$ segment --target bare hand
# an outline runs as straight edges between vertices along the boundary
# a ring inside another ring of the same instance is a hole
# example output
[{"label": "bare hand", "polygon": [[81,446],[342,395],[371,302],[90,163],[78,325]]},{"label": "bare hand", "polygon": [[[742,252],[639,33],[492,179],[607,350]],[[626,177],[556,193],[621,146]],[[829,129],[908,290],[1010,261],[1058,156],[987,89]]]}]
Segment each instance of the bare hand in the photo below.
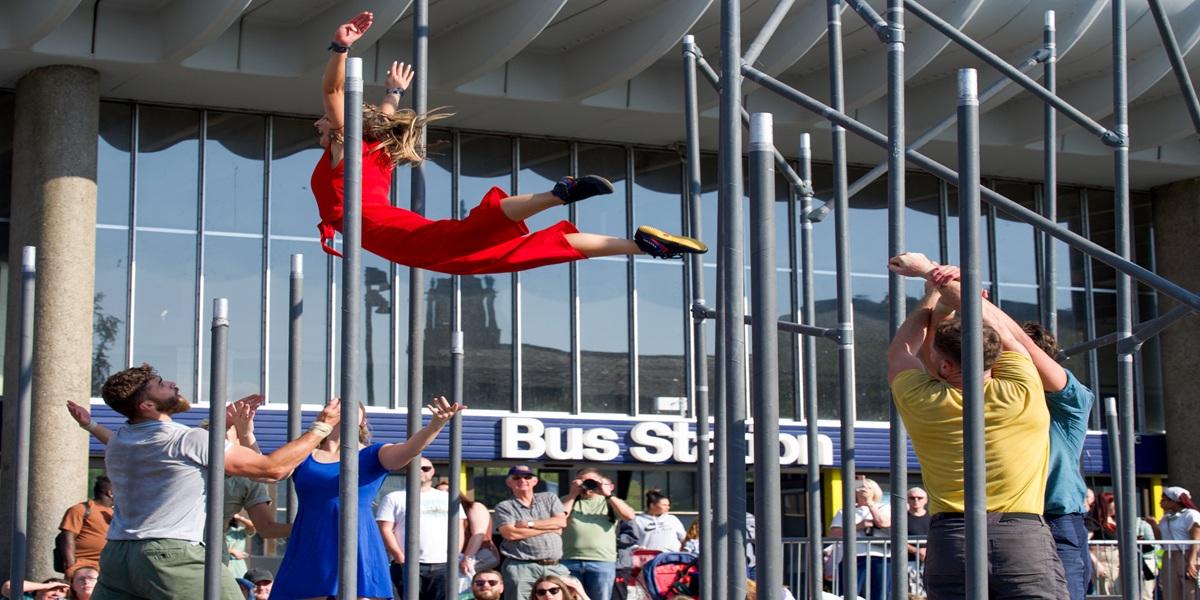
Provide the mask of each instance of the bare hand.
[{"label": "bare hand", "polygon": [[1200,568],[1195,562],[1191,562],[1187,568],[1186,575],[1188,579],[1196,580],[1200,575]]},{"label": "bare hand", "polygon": [[339,26],[335,32],[333,39],[334,42],[342,46],[351,46],[371,27],[373,20],[373,13],[368,11],[364,11],[346,23]]},{"label": "bare hand", "polygon": [[888,263],[888,268],[892,271],[904,276],[915,277],[923,277],[936,265],[923,254],[919,253],[903,253],[890,259]]},{"label": "bare hand", "polygon": [[952,265],[936,266],[929,274],[929,278],[936,286],[941,287],[961,278],[961,273],[960,268]]},{"label": "bare hand", "polygon": [[229,405],[226,411],[227,425],[234,427],[239,437],[247,437],[253,433],[253,419],[262,401],[262,396],[258,394],[252,394]]},{"label": "bare hand", "polygon": [[332,426],[336,426],[340,423],[341,417],[341,402],[340,397],[335,397],[326,404],[321,413],[316,420]]},{"label": "bare hand", "polygon": [[407,90],[414,76],[414,71],[412,67],[402,62],[398,62],[394,61],[386,72],[386,88],[399,88],[402,90]]},{"label": "bare hand", "polygon": [[67,403],[67,409],[70,415],[77,423],[81,427],[86,428],[91,424],[92,419],[89,411],[82,406],[72,401],[68,400]]},{"label": "bare hand", "polygon": [[601,481],[601,489],[605,496],[612,496],[615,491],[615,484],[611,480],[605,479]]},{"label": "bare hand", "polygon": [[869,502],[868,496],[866,488],[858,488],[855,492],[855,502],[856,506],[868,506]]},{"label": "bare hand", "polygon": [[457,403],[450,404],[444,396],[438,396],[427,407],[431,412],[433,416],[433,421],[443,424],[447,422],[457,413],[466,409],[466,405],[461,405]]}]

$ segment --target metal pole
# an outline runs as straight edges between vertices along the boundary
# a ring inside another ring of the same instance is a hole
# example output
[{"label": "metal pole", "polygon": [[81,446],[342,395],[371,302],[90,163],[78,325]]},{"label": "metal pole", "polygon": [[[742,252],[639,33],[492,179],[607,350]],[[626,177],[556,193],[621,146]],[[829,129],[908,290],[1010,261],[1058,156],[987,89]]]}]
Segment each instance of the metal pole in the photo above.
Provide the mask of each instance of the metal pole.
[{"label": "metal pole", "polygon": [[226,432],[227,375],[228,359],[229,303],[227,298],[215,298],[213,302],[211,332],[210,394],[208,442],[209,446],[209,461],[207,467],[207,486],[205,535],[204,596],[206,600],[219,600],[221,596],[221,581],[225,570],[220,549],[224,544],[224,521],[222,517],[224,502],[224,463]]},{"label": "metal pole", "polygon": [[[1122,460],[1121,446],[1118,442],[1120,435],[1120,429],[1117,409],[1116,398],[1109,396],[1104,398],[1104,405],[1105,425],[1107,429],[1108,454],[1109,458],[1109,469],[1115,494],[1119,498],[1123,497],[1123,493],[1125,489],[1125,482],[1121,468]],[[1124,526],[1119,519],[1117,524],[1119,530]]]},{"label": "metal pole", "polygon": [[[424,273],[419,269],[410,267],[409,344],[409,363],[407,413],[407,433],[410,438],[418,432],[422,423],[422,413],[425,330]],[[403,567],[403,597],[413,599],[419,596],[419,561],[420,473],[420,459],[418,455],[408,466],[406,479],[405,560]],[[428,0],[413,0],[413,33],[412,60],[415,73],[412,87],[413,95],[413,110],[419,115],[427,112],[428,78]],[[411,210],[421,215],[425,214],[426,187],[425,162],[421,161],[411,166]],[[422,140],[428,132],[422,130]]]},{"label": "metal pole", "polygon": [[793,4],[795,0],[777,0],[777,4],[760,30],[745,52],[743,62],[754,64]]},{"label": "metal pole", "polygon": [[[448,510],[447,529],[446,600],[458,600],[459,571],[457,558],[460,552],[460,525],[458,515],[461,505],[462,443],[462,413],[456,413],[450,421]],[[451,339],[450,357],[451,375],[451,403],[463,403],[463,368],[465,347],[462,326],[462,290],[461,277],[456,275],[451,277],[452,289],[450,321]],[[455,131],[452,153],[452,218],[461,218],[459,197],[458,180],[461,173],[460,133]]]},{"label": "metal pole", "polygon": [[[983,200],[1009,215],[1040,230],[1049,232],[1057,239],[1097,260],[1200,312],[1200,296],[1114,252],[1110,251],[1071,231],[1048,221],[1041,215],[986,187],[981,190]],[[870,127],[749,66],[742,66],[742,72],[749,79],[828,120],[836,126],[844,127],[870,143],[884,148],[888,147],[886,136]],[[957,185],[959,177],[955,171],[919,152],[909,148],[906,152],[907,160],[948,183]]]},{"label": "metal pole", "polygon": [[13,498],[12,537],[10,541],[10,555],[9,572],[11,583],[12,598],[23,598],[24,580],[26,576],[28,529],[28,504],[33,366],[33,345],[35,318],[36,268],[36,246],[24,246],[22,250],[22,270],[21,313],[19,345],[19,366],[16,415],[16,432],[14,464],[15,481],[12,486]]},{"label": "metal pole", "polygon": [[[1122,462],[1120,466],[1125,487],[1118,504],[1120,521],[1123,528],[1119,533],[1119,547],[1120,565],[1129,576],[1124,578],[1122,585],[1123,596],[1135,599],[1140,592],[1140,580],[1133,574],[1140,573],[1140,557],[1136,545],[1136,521],[1139,515],[1134,451],[1134,363],[1132,354],[1118,353],[1117,381],[1119,429],[1119,440]],[[1126,0],[1113,0],[1111,6],[1113,47],[1112,51],[1113,75],[1113,128],[1122,143],[1113,149],[1114,175],[1114,223],[1115,251],[1124,259],[1131,259],[1131,240],[1129,182],[1129,149],[1126,27]],[[1119,271],[1116,275],[1117,305],[1117,330],[1122,338],[1130,336],[1132,328],[1132,296],[1134,292],[1130,275]]]},{"label": "metal pole", "polygon": [[[887,12],[888,80],[888,213],[889,217],[888,256],[895,256],[905,251],[906,178],[904,153],[906,146],[905,109],[905,68],[904,63],[905,41],[903,0],[888,0]],[[908,535],[906,491],[908,486],[908,446],[906,429],[893,401],[890,406],[889,421],[889,463],[891,496],[891,516],[890,599],[895,600],[906,600],[908,567],[906,547]],[[904,277],[889,271],[889,333],[893,336],[906,317],[906,294]]]},{"label": "metal pole", "polygon": [[979,249],[980,226],[979,222],[980,208],[978,105],[976,75],[975,69],[960,69],[958,75],[958,157],[960,172],[959,199],[960,255],[962,259],[962,301],[960,311],[962,337],[961,366],[962,372],[965,505],[966,545],[966,593],[968,598],[984,598],[987,594],[988,557],[987,552],[986,479],[984,456],[983,363],[982,298],[973,291],[982,288]]},{"label": "metal pole", "polygon": [[[692,319],[695,402],[694,415],[696,419],[697,445],[697,460],[696,467],[698,494],[698,518],[700,522],[700,572],[713,573],[713,550],[712,491],[710,453],[708,368],[703,319]],[[685,124],[687,144],[687,170],[689,214],[689,234],[699,240],[701,233],[702,185],[695,47],[694,36],[686,35],[683,41],[685,96]],[[688,257],[694,305],[704,305],[705,299],[703,256],[693,254]],[[701,577],[701,598],[712,598],[714,592],[713,577]]]},{"label": "metal pole", "polygon": [[[289,441],[297,439],[301,434],[301,421],[302,405],[301,390],[303,291],[303,254],[297,253],[291,255],[291,266],[289,300],[288,357],[288,383],[287,436]],[[287,518],[288,523],[294,522],[298,504],[294,480],[288,477]]]},{"label": "metal pole", "polygon": [[[807,465],[806,477],[808,550],[806,566],[808,598],[820,598],[823,579],[823,563],[821,550],[823,531],[819,440],[816,355],[816,340],[811,336],[802,336],[802,370],[804,413],[806,427]],[[815,323],[815,311],[813,233],[813,224],[806,216],[811,210],[813,195],[812,191],[811,142],[810,133],[801,133],[800,138],[799,164],[801,177],[810,184],[801,197],[801,217],[800,229],[802,292],[802,319],[805,324]]]},{"label": "metal pole", "polygon": [[741,79],[738,75],[741,62],[740,21],[740,0],[722,0],[721,33],[721,66],[722,70],[719,126],[721,171],[719,178],[719,204],[726,235],[719,243],[725,269],[721,291],[721,319],[726,342],[724,350],[725,371],[724,378],[726,413],[725,442],[727,449],[727,479],[724,494],[727,498],[727,562],[729,570],[726,582],[726,598],[742,598],[746,592],[746,519],[747,445],[746,438],[745,357],[743,239],[743,215],[741,115]]},{"label": "metal pole", "polygon": [[[1043,142],[1044,180],[1042,199],[1044,216],[1052,223],[1057,223],[1057,114],[1053,107],[1043,104],[1044,126]],[[1056,255],[1053,237],[1047,233],[1040,232],[1043,263],[1041,284],[1042,296],[1042,324],[1056,337],[1058,336],[1056,273]],[[1057,58],[1055,12],[1047,9],[1044,17],[1043,40],[1043,48],[1048,55],[1043,64],[1043,84],[1050,93],[1057,94],[1056,71]]]},{"label": "metal pole", "polygon": [[1146,0],[1159,32],[1165,50],[1182,93],[1184,102],[1188,110],[1196,132],[1200,134],[1200,105],[1195,88],[1192,82],[1175,35],[1163,9],[1160,0]]},{"label": "metal pole", "polygon": [[755,113],[750,116],[751,280],[752,314],[757,317],[752,330],[752,365],[754,445],[756,583],[761,585],[757,597],[767,600],[778,600],[783,583],[781,487],[779,441],[778,332],[774,322],[777,313],[776,282],[775,179],[772,115],[768,113]]},{"label": "metal pole", "polygon": [[[834,184],[836,271],[838,328],[842,331],[838,346],[840,410],[841,414],[842,510],[844,524],[851,523],[855,510],[855,426],[856,418],[853,333],[853,317],[849,239],[849,199],[847,185],[847,165],[845,128],[839,124],[833,123],[832,129],[833,176]],[[828,0],[827,7],[828,28],[827,33],[829,57],[831,106],[838,112],[844,112],[841,25],[842,0]],[[857,567],[855,553],[856,527],[846,525],[843,529],[843,597],[857,597]]]},{"label": "metal pole", "polygon": [[341,366],[340,481],[339,579],[338,600],[357,600],[357,586],[359,411],[359,357],[363,276],[361,258],[362,154],[359,150],[362,138],[362,103],[363,99],[362,58],[347,58],[345,86],[344,139],[344,194],[341,327]]}]

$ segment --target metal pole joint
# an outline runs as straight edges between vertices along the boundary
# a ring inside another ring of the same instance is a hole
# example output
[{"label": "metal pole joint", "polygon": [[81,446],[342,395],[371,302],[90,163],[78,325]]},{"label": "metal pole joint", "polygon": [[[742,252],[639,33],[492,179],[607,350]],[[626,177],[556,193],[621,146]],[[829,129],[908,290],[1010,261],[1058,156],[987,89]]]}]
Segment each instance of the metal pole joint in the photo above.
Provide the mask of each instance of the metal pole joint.
[{"label": "metal pole joint", "polygon": [[1127,135],[1111,130],[1107,130],[1100,136],[1100,140],[1106,145],[1110,147],[1117,148],[1128,147],[1129,141]]},{"label": "metal pole joint", "polygon": [[1031,57],[1038,64],[1043,64],[1051,62],[1055,62],[1056,58],[1055,59],[1056,54],[1053,45],[1040,48],[1034,51]]}]

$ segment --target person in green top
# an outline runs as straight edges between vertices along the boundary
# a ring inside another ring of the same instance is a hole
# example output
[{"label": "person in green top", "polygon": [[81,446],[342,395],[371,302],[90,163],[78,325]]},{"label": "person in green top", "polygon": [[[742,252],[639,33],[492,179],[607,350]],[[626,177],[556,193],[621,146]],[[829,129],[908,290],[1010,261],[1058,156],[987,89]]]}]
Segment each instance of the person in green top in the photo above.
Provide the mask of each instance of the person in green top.
[{"label": "person in green top", "polygon": [[613,482],[594,469],[589,468],[579,471],[567,496],[561,500],[568,516],[566,528],[562,531],[563,549],[563,564],[575,578],[579,579],[590,600],[611,600],[616,572],[616,532],[618,522],[632,520],[637,513],[625,502],[613,494],[615,487]]}]

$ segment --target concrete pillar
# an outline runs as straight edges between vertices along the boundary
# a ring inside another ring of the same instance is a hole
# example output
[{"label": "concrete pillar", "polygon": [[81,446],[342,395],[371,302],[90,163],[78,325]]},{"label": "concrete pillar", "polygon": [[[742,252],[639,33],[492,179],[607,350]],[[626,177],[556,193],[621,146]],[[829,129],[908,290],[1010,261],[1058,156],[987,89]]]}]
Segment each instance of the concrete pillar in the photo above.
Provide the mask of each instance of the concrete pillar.
[{"label": "concrete pillar", "polygon": [[[53,575],[51,561],[54,540],[62,514],[69,506],[87,498],[87,436],[66,413],[66,400],[87,401],[90,389],[97,187],[96,183],[99,100],[99,74],[91,69],[74,66],[48,66],[28,72],[16,85],[11,222],[9,248],[10,261],[19,261],[23,245],[36,245],[38,250],[31,428],[28,569],[25,579],[40,580]],[[7,328],[5,344],[5,397],[14,397],[17,383],[18,311],[21,269],[9,269]],[[0,571],[7,571],[12,510],[10,497],[0,494],[5,500],[0,519]],[[4,402],[4,483],[0,488],[7,488],[12,472],[11,451],[14,406]]]},{"label": "concrete pillar", "polygon": [[[1200,464],[1193,459],[1200,451],[1200,439],[1194,433],[1200,429],[1200,413],[1195,410],[1195,373],[1200,372],[1200,355],[1195,351],[1196,340],[1200,338],[1200,318],[1189,316],[1177,322],[1161,334],[1161,350],[1169,484],[1184,486],[1196,493],[1200,488]],[[1190,290],[1200,290],[1200,247],[1196,243],[1196,236],[1200,229],[1200,179],[1189,179],[1154,188],[1155,256],[1159,273]],[[1160,314],[1174,307],[1176,303],[1161,295]]]}]

